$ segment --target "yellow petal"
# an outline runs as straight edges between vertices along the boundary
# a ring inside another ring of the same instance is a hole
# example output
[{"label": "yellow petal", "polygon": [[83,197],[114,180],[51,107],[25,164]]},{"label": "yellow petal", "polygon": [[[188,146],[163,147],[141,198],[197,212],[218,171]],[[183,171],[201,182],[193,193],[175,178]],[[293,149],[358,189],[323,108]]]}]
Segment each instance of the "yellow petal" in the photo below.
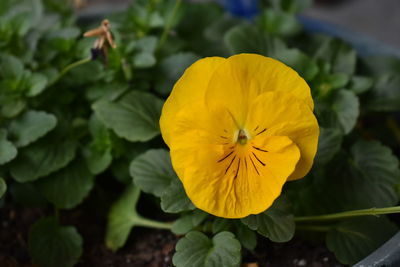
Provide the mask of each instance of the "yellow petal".
[{"label": "yellow petal", "polygon": [[319,128],[318,123],[313,113],[304,102],[288,94],[280,92],[267,92],[255,98],[251,105],[246,122],[246,126],[251,136],[257,136],[257,134],[271,136],[288,136],[297,146],[300,149],[301,157],[294,172],[289,178],[290,181],[304,177],[308,173],[312,166],[317,149],[318,144]]},{"label": "yellow petal", "polygon": [[175,126],[171,133],[171,158],[173,166],[183,184],[188,196],[197,207],[214,215],[227,218],[241,218],[251,214],[257,214],[267,209],[279,195],[283,185],[289,176],[294,170],[300,156],[299,148],[286,136],[271,136],[255,138],[243,145],[236,142],[237,134],[237,127],[229,111],[220,107],[211,108],[200,102],[191,105],[179,112],[175,119]]},{"label": "yellow petal", "polygon": [[169,131],[175,122],[175,117],[185,104],[196,102],[204,98],[205,91],[207,88],[210,78],[216,67],[226,60],[226,59],[219,57],[209,57],[197,61],[188,68],[176,83],[170,95],[163,106],[160,122],[161,133],[166,144],[169,145]]},{"label": "yellow petal", "polygon": [[306,82],[292,69],[284,64],[274,59],[255,54],[240,54],[228,58],[216,68],[210,80],[206,95],[207,101],[227,107],[237,119],[239,124],[243,124],[250,103],[254,98],[263,93],[270,91],[276,91],[288,93],[303,101],[313,110],[313,101],[311,96],[310,89]]}]

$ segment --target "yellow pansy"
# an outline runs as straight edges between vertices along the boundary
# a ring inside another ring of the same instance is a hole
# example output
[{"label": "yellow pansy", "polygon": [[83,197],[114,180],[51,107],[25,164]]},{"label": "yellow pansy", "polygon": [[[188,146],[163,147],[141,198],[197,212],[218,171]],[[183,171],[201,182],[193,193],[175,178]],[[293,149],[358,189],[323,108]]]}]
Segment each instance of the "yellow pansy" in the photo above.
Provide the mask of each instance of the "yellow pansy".
[{"label": "yellow pansy", "polygon": [[319,133],[318,123],[313,113],[313,102],[308,85],[294,70],[274,59],[254,54],[240,54],[228,58],[214,57],[201,59],[188,68],[175,85],[163,108],[160,123],[163,138],[169,147],[173,166],[189,197],[196,207],[216,216],[228,218],[240,218],[265,211],[280,194],[285,181],[302,178],[310,171],[316,151]]}]

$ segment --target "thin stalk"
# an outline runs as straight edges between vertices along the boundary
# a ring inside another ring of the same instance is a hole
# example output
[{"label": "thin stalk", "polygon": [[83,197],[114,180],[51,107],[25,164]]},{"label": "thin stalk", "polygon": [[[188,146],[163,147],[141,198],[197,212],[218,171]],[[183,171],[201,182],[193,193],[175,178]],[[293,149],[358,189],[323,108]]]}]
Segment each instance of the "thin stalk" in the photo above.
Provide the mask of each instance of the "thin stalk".
[{"label": "thin stalk", "polygon": [[51,86],[58,82],[64,75],[72,69],[79,66],[91,61],[91,57],[89,57],[72,63],[66,66],[58,75],[48,86]]},{"label": "thin stalk", "polygon": [[295,222],[303,222],[324,221],[337,220],[346,218],[362,216],[376,216],[385,214],[400,213],[400,206],[394,206],[396,207],[378,208],[374,208],[357,210],[341,212],[337,213],[323,215],[309,216],[294,217]]},{"label": "thin stalk", "polygon": [[170,31],[175,18],[181,4],[182,0],[176,0],[175,3],[172,13],[165,25],[160,40],[158,44],[158,49],[162,47],[166,41],[168,37],[168,35]]},{"label": "thin stalk", "polygon": [[148,219],[138,216],[139,217],[135,218],[135,225],[140,226],[151,228],[165,229],[170,230],[172,226],[172,223],[161,222]]}]

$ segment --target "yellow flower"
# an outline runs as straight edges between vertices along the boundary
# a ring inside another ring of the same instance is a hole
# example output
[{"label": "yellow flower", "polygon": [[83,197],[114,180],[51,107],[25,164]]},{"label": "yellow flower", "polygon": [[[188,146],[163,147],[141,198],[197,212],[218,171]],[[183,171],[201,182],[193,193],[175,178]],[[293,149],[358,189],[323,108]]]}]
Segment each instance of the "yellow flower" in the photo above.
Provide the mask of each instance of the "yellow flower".
[{"label": "yellow flower", "polygon": [[175,85],[163,108],[160,123],[163,138],[169,147],[173,166],[184,187],[187,194],[196,207],[214,215],[227,218],[240,218],[265,211],[280,194],[285,181],[302,178],[310,171],[316,151],[319,133],[318,123],[313,113],[313,102],[308,85],[295,71],[276,60],[255,54],[240,54],[228,58],[214,57],[201,59],[188,68]]}]

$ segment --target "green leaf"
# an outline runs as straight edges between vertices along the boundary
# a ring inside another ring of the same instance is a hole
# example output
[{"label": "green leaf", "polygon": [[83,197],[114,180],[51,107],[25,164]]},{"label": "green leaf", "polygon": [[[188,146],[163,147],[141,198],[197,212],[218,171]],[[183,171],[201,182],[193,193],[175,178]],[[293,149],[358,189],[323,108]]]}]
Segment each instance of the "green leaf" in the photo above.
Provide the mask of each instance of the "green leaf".
[{"label": "green leaf", "polygon": [[171,92],[172,88],[175,83],[181,76],[184,72],[186,68],[187,68],[201,57],[189,52],[185,52],[171,55],[162,60],[159,67],[159,77],[163,77],[162,79],[158,79],[155,87],[156,91],[163,95],[167,95]]},{"label": "green leaf", "polygon": [[257,53],[265,56],[269,56],[275,58],[281,51],[286,49],[286,45],[280,39],[271,36],[265,33],[262,33],[259,29],[252,25],[246,24],[242,24],[234,27],[225,33],[224,38],[224,42],[232,54],[245,53]]},{"label": "green leaf", "polygon": [[9,141],[7,139],[7,133],[4,129],[0,129],[0,165],[4,164],[12,160],[13,159],[17,156],[17,150],[13,144]]},{"label": "green leaf", "polygon": [[179,235],[185,234],[192,230],[196,227],[198,226],[207,218],[208,214],[200,210],[193,210],[195,211],[185,214],[174,222],[172,225],[171,231],[176,234]]},{"label": "green leaf", "polygon": [[287,12],[292,13],[298,13],[304,10],[312,5],[313,1],[314,0],[282,0],[280,1],[279,1],[281,5],[281,8]]},{"label": "green leaf", "polygon": [[134,66],[137,68],[148,68],[154,66],[156,63],[156,59],[154,54],[157,44],[158,40],[157,37],[153,36],[147,36],[140,39],[135,43],[134,44],[134,48],[139,51],[134,55],[133,60]]},{"label": "green leaf", "polygon": [[301,29],[301,25],[294,15],[279,10],[267,9],[259,16],[258,23],[263,30],[274,35],[287,36],[291,36],[298,33]]},{"label": "green leaf", "polygon": [[1,199],[7,190],[7,185],[3,178],[0,177],[0,199]]},{"label": "green leaf", "polygon": [[19,79],[19,78],[23,72],[24,68],[23,63],[16,57],[15,56],[3,53],[4,54],[0,54],[0,75],[4,80],[4,78]]},{"label": "green leaf", "polygon": [[297,49],[283,49],[277,54],[276,58],[291,67],[298,72],[300,76],[307,80],[311,80],[315,77],[318,72],[318,67],[316,63],[304,53]]},{"label": "green leaf", "polygon": [[337,73],[343,73],[349,75],[353,75],[355,71],[357,58],[356,51],[347,44],[343,42],[337,40],[336,44],[337,46],[336,53],[333,59],[332,66],[332,72]]},{"label": "green leaf", "polygon": [[57,172],[52,174],[49,176],[38,181],[37,186],[45,197],[59,209],[69,209],[73,208],[82,202],[88,195],[94,185],[94,178],[82,161],[76,160],[64,168]]},{"label": "green leaf", "polygon": [[212,233],[215,234],[224,231],[232,231],[234,220],[227,219],[218,217],[215,217],[214,221],[212,223]]},{"label": "green leaf", "polygon": [[132,162],[130,166],[130,173],[133,178],[135,184],[144,192],[153,194],[156,196],[161,197],[166,188],[171,184],[172,180],[177,179],[176,175],[172,167],[169,154],[166,150],[162,149],[152,149],[154,150],[149,150],[145,153],[135,158]]},{"label": "green leaf", "polygon": [[387,112],[392,111],[396,111],[400,110],[400,78],[397,72],[393,74],[386,74],[380,75],[375,84],[371,90],[371,94],[368,98],[366,102],[366,106],[369,110],[378,111],[385,111]]},{"label": "green leaf", "polygon": [[5,104],[1,106],[1,113],[4,117],[8,118],[12,118],[16,116],[21,112],[23,111],[26,106],[26,102],[22,99],[16,98],[12,99],[9,99]]},{"label": "green leaf", "polygon": [[233,232],[242,245],[244,247],[249,250],[254,250],[257,244],[257,236],[256,232],[252,230],[247,226],[243,224],[240,220],[235,220],[220,218],[216,217],[212,224],[212,233],[215,234],[224,231],[229,231]]},{"label": "green leaf", "polygon": [[384,146],[376,141],[365,141],[361,140],[354,144],[351,148],[351,153],[353,160],[353,166],[357,168],[363,175],[366,179],[375,180],[382,182],[386,182],[390,183],[394,185],[399,183],[400,177],[399,161],[389,148]]},{"label": "green leaf", "polygon": [[89,121],[89,129],[91,134],[93,138],[92,142],[86,147],[84,148],[83,153],[84,156],[89,169],[92,174],[96,175],[104,171],[109,167],[112,162],[112,144],[110,135],[108,130],[103,123],[100,122],[95,115],[92,115]]},{"label": "green leaf", "polygon": [[268,238],[274,242],[286,242],[292,239],[295,231],[295,226],[293,214],[290,213],[287,206],[286,199],[281,197],[276,200],[272,206],[262,213],[255,215],[251,215],[242,219],[242,222],[246,225],[252,230],[255,230],[262,235]]},{"label": "green leaf", "polygon": [[88,83],[92,83],[104,77],[105,73],[104,67],[100,61],[91,61],[76,67],[70,70],[65,76],[66,77],[62,79],[64,83],[71,86],[71,87],[75,87],[82,84]]},{"label": "green leaf", "polygon": [[154,36],[147,36],[140,39],[135,43],[134,48],[140,51],[141,52],[146,52],[150,54],[153,54],[155,51],[157,46],[158,40],[158,38]]},{"label": "green leaf", "polygon": [[253,250],[256,248],[257,244],[257,236],[256,232],[255,232],[241,222],[239,221],[235,221],[235,227],[234,232],[237,238],[240,242],[242,246],[249,250]]},{"label": "green leaf", "polygon": [[199,267],[218,266],[231,267],[240,266],[241,258],[241,248],[240,244],[232,233],[228,232],[222,232],[214,236],[211,240],[205,234],[195,231],[189,233],[176,244],[176,252],[173,258],[173,264],[178,267]]},{"label": "green leaf", "polygon": [[44,267],[71,267],[77,263],[83,251],[83,242],[82,238],[75,228],[71,226],[60,226],[55,218],[51,217],[47,217],[36,222],[32,227],[29,236],[29,251],[34,263]]},{"label": "green leaf", "polygon": [[327,82],[332,88],[333,89],[340,89],[346,86],[346,85],[349,81],[349,77],[347,74],[339,73],[336,73],[332,74],[326,75]]},{"label": "green leaf", "polygon": [[109,128],[113,130],[118,136],[133,142],[138,141],[145,142],[157,136],[160,132],[158,123],[161,112],[163,101],[151,94],[138,91],[132,91],[124,96],[116,102],[102,101],[95,103],[93,107],[97,117]]},{"label": "green leaf", "polygon": [[185,191],[181,182],[178,178],[174,178],[171,183],[165,190],[161,196],[161,207],[164,212],[173,213],[178,213],[184,211],[191,210],[195,209],[195,207],[187,196]]},{"label": "green leaf", "polygon": [[100,151],[93,145],[91,145],[83,151],[83,154],[85,158],[86,162],[91,173],[95,175],[99,174],[106,170],[110,165],[112,162],[113,157],[112,156],[111,149],[108,149],[104,151]]},{"label": "green leaf", "polygon": [[297,203],[304,206],[303,209],[308,211],[307,214],[315,214],[330,213],[355,209],[362,209],[374,207],[380,208],[393,206],[397,204],[399,200],[399,196],[396,192],[396,187],[399,183],[400,179],[399,161],[392,153],[390,149],[375,141],[365,141],[361,140],[352,145],[349,154],[342,151],[337,154],[334,159],[319,172],[314,172],[313,184],[308,192],[304,192],[302,196],[296,198]]},{"label": "green leaf", "polygon": [[28,86],[29,86],[28,90],[26,94],[29,97],[33,97],[38,95],[46,88],[48,81],[47,77],[44,75],[37,73],[35,73],[31,75],[28,80]]},{"label": "green leaf", "polygon": [[187,210],[191,210],[195,208],[187,196],[180,181],[173,170],[169,154],[166,150],[160,149],[153,149],[135,158],[130,165],[130,173],[133,178],[135,184],[142,190],[147,193],[150,193],[161,198],[161,207],[166,212],[175,213]]},{"label": "green leaf", "polygon": [[315,160],[316,164],[323,165],[329,162],[341,148],[342,140],[343,136],[340,130],[333,128],[326,128],[320,127],[320,134],[318,143],[318,147],[317,154]]},{"label": "green leaf", "polygon": [[340,262],[344,264],[348,264],[352,265],[370,254],[390,238],[398,231],[398,227],[384,216],[378,218],[370,216],[368,217],[363,217],[345,220],[341,222],[327,233],[326,242],[328,249],[332,251]]},{"label": "green leaf", "polygon": [[333,109],[337,116],[339,122],[344,133],[349,134],[356,124],[359,114],[359,100],[357,96],[351,91],[347,90],[340,90],[336,93],[333,105]]},{"label": "green leaf", "polygon": [[23,149],[17,158],[10,166],[11,175],[19,182],[25,182],[32,181],[50,174],[66,166],[75,156],[77,144],[71,140],[61,141],[57,139],[47,138],[39,141]]},{"label": "green leaf", "polygon": [[40,138],[53,129],[54,129],[57,123],[57,119],[54,115],[47,113],[43,111],[37,111],[31,110],[26,112],[22,115],[12,121],[9,128],[10,135],[13,139],[14,142],[17,147],[22,147],[26,146]]},{"label": "green leaf", "polygon": [[141,52],[143,53],[136,54],[133,59],[134,66],[137,68],[148,68],[154,66],[156,63],[156,59],[154,55],[150,53],[146,52]]},{"label": "green leaf", "polygon": [[370,89],[373,85],[373,79],[369,77],[357,76],[353,76],[350,81],[349,88],[352,91],[356,94],[360,94],[364,93]]},{"label": "green leaf", "polygon": [[129,185],[121,197],[114,203],[113,203],[110,211],[108,215],[108,219],[105,242],[107,247],[114,251],[115,251],[124,245],[128,237],[133,226],[134,226],[137,215],[135,208],[140,195],[140,190],[132,185]]}]

